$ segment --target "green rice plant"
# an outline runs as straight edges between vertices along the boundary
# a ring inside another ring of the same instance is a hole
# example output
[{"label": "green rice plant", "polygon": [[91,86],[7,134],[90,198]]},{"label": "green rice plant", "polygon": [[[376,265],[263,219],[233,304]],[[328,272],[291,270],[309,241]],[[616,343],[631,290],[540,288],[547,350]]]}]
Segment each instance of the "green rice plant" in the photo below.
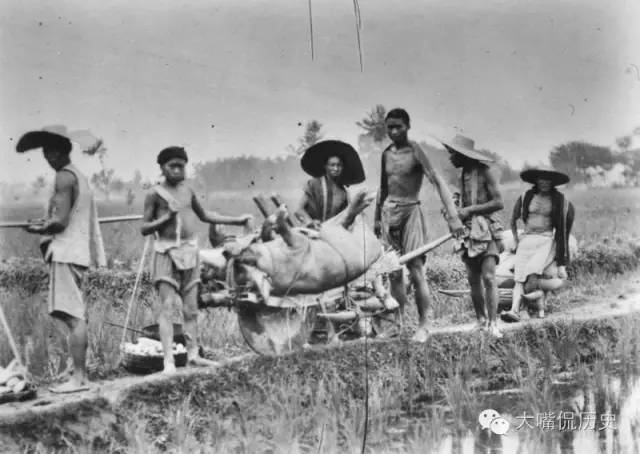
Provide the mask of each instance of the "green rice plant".
[{"label": "green rice plant", "polygon": [[560,366],[561,370],[567,370],[579,360],[580,352],[580,328],[577,324],[565,323],[561,327],[555,326],[556,330],[554,344],[555,356]]},{"label": "green rice plant", "polygon": [[443,400],[451,410],[454,421],[460,427],[464,427],[466,421],[470,421],[477,417],[479,410],[478,402],[468,384],[460,374],[455,374],[446,378],[440,388],[440,392],[444,396]]}]

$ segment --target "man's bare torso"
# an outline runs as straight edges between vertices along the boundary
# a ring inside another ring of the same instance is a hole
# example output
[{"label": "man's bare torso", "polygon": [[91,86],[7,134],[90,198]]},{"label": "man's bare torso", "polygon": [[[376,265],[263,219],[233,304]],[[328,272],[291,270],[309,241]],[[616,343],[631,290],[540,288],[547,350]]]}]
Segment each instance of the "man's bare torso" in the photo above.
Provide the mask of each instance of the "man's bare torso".
[{"label": "man's bare torso", "polygon": [[550,195],[535,194],[529,205],[529,215],[525,227],[525,233],[538,233],[553,232],[553,225],[551,217],[552,213],[552,201]]},{"label": "man's bare torso", "polygon": [[[178,213],[172,220],[164,224],[158,231],[159,237],[165,239],[177,239],[176,230],[179,216],[181,227],[180,239],[187,240],[194,238],[196,234],[197,217],[192,207],[193,190],[182,182],[176,186],[172,187],[165,184],[160,185],[178,202]],[[157,193],[154,193],[155,199],[154,219],[157,219],[170,211],[168,202]]]},{"label": "man's bare torso", "polygon": [[409,145],[396,150],[395,145],[385,151],[385,171],[387,176],[388,192],[387,198],[395,200],[418,200],[419,195],[424,175],[422,166],[416,157],[413,148]]}]

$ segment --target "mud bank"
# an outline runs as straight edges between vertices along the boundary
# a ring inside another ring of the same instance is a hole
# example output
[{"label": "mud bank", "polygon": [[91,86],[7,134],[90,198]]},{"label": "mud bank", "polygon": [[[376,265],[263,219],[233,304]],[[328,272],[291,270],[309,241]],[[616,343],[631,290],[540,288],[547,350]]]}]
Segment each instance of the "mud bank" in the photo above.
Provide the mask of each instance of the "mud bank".
[{"label": "mud bank", "polygon": [[238,414],[245,423],[282,411],[263,404],[275,392],[297,393],[302,403],[315,400],[314,390],[327,383],[340,392],[334,398],[346,401],[361,400],[364,395],[365,347],[368,352],[368,382],[400,388],[403,408],[418,400],[434,396],[442,383],[452,376],[461,375],[476,383],[475,390],[496,389],[512,383],[514,369],[528,370],[534,364],[551,364],[554,370],[566,370],[599,357],[613,358],[630,352],[637,358],[638,342],[629,342],[640,338],[640,294],[621,301],[613,300],[585,305],[571,312],[555,314],[547,319],[503,326],[506,335],[500,340],[495,340],[467,325],[438,328],[426,344],[415,344],[404,338],[382,341],[355,341],[338,346],[315,348],[302,353],[275,358],[247,355],[229,360],[217,367],[209,369],[185,369],[172,376],[129,377],[96,384],[92,390],[77,395],[59,396],[41,390],[39,399],[29,402],[1,405],[0,410],[0,451],[7,452],[27,448],[59,448],[79,444],[97,449],[106,449],[124,443],[126,430],[134,422],[144,421],[145,432],[153,437],[168,429],[167,413],[180,407],[186,400],[195,411],[194,417],[211,421]]}]

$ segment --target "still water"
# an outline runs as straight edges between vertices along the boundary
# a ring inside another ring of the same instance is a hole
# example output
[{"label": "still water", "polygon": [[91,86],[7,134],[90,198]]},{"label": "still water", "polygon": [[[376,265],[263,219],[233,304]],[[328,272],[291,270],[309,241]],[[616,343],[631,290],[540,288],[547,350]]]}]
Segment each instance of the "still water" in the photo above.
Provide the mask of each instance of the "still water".
[{"label": "still water", "polygon": [[536,454],[547,453],[570,454],[597,454],[640,453],[640,379],[638,374],[621,374],[611,375],[604,374],[580,384],[553,380],[546,393],[521,389],[505,390],[478,395],[474,407],[481,409],[474,421],[469,417],[461,424],[456,424],[450,408],[444,411],[440,427],[459,427],[434,436],[425,436],[424,422],[434,420],[424,416],[445,407],[438,405],[426,405],[420,416],[394,418],[387,431],[388,437],[396,439],[399,452],[423,452],[443,454],[480,454],[499,453]]}]

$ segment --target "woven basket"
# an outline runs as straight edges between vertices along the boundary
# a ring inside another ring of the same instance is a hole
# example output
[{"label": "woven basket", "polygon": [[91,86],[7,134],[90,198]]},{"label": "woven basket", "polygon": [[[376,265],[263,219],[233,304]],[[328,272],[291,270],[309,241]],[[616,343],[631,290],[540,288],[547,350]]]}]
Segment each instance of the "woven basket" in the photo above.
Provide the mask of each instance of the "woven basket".
[{"label": "woven basket", "polygon": [[36,387],[32,384],[28,383],[24,390],[18,393],[13,393],[13,392],[0,395],[0,404],[14,402],[29,400],[34,399],[37,395],[37,391]]},{"label": "woven basket", "polygon": [[[135,354],[121,350],[122,354],[122,366],[129,372],[137,374],[148,374],[160,371],[164,368],[163,355],[152,356]],[[187,353],[186,352],[173,355],[176,367],[184,367],[187,362]]]}]

